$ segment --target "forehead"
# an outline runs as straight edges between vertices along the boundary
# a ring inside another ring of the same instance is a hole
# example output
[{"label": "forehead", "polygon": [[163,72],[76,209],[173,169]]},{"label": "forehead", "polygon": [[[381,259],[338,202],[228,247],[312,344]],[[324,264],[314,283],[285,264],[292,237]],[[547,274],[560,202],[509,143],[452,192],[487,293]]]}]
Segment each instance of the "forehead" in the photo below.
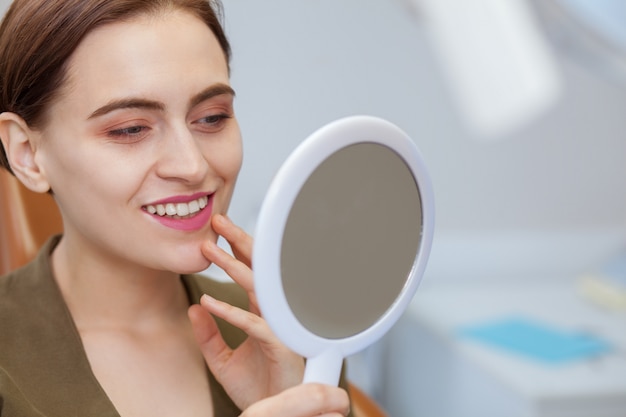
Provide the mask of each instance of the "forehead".
[{"label": "forehead", "polygon": [[170,11],[154,15],[142,15],[127,21],[108,24],[98,28],[88,34],[70,58],[67,73],[67,93],[76,95],[83,101],[96,101],[82,105],[99,105],[102,101],[120,96],[161,94],[171,92],[183,93],[188,89],[190,94],[211,84],[218,83],[229,84],[228,68],[224,54],[216,38],[208,26],[194,15],[181,11]]}]

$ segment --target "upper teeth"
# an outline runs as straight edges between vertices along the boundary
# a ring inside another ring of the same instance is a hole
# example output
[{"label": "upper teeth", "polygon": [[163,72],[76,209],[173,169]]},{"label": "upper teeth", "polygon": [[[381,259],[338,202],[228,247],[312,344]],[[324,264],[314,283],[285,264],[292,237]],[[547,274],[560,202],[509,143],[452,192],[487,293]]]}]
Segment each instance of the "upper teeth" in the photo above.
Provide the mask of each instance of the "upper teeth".
[{"label": "upper teeth", "polygon": [[160,216],[168,215],[169,216],[179,216],[181,217],[196,213],[206,207],[208,202],[208,197],[205,196],[186,203],[173,203],[150,205],[145,206],[147,211],[152,214],[157,214]]}]

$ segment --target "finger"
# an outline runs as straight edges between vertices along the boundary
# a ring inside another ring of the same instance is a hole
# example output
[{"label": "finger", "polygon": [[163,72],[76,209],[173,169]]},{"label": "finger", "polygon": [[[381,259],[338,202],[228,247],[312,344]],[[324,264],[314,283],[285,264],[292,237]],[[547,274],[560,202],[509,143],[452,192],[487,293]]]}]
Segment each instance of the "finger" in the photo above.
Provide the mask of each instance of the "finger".
[{"label": "finger", "polygon": [[254,288],[252,272],[248,265],[240,261],[218,246],[215,242],[209,241],[205,241],[201,247],[201,251],[206,258],[226,272],[232,279],[249,293],[253,292]]},{"label": "finger", "polygon": [[203,295],[200,301],[202,306],[209,312],[233,325],[258,341],[270,345],[278,345],[278,341],[265,321],[257,315],[213,298],[208,295]]},{"label": "finger", "polygon": [[265,416],[282,417],[306,417],[321,416],[336,417],[348,415],[350,407],[348,395],[342,388],[319,384],[302,384],[286,390],[275,396],[267,398],[254,404],[244,411],[241,417]]},{"label": "finger", "polygon": [[249,301],[249,311],[260,316],[260,312],[256,295],[254,289],[253,275],[251,269],[243,263],[218,246],[215,242],[205,241],[201,247],[203,255],[210,261],[222,269],[239,285],[246,291]]},{"label": "finger", "polygon": [[219,375],[220,370],[232,355],[232,351],[223,339],[215,321],[206,309],[196,304],[189,307],[188,314],[197,341],[207,364],[211,370],[215,375]]},{"label": "finger", "polygon": [[[261,315],[254,289],[251,260],[253,243],[253,239],[242,229],[236,226],[226,215],[218,214],[212,217],[212,225],[215,231],[227,240],[236,259],[241,263],[240,265],[231,264],[233,274],[238,274],[236,277],[225,270],[235,281],[247,291],[250,303],[249,308],[251,312]],[[232,257],[225,251],[221,250],[221,256],[227,255],[232,263]],[[241,269],[243,263],[248,269]]]},{"label": "finger", "polygon": [[251,268],[251,258],[252,254],[253,240],[251,236],[247,234],[244,230],[234,224],[226,215],[216,214],[212,219],[212,226],[216,233],[224,237],[228,242],[236,258]]}]

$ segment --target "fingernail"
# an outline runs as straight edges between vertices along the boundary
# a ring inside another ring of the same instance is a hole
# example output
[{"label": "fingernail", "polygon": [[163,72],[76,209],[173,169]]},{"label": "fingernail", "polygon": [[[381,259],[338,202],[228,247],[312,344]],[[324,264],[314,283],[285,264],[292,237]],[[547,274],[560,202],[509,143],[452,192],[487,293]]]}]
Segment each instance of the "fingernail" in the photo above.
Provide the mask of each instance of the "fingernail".
[{"label": "fingernail", "polygon": [[203,253],[213,253],[218,246],[217,243],[216,243],[211,240],[205,240],[207,241],[203,242],[201,249]]},{"label": "fingernail", "polygon": [[216,301],[215,298],[214,298],[207,294],[203,294],[201,298],[204,301],[208,303],[212,303]]},{"label": "fingernail", "polygon": [[219,225],[224,225],[225,223],[225,222],[222,215],[218,214],[215,214],[213,217],[213,223]]}]

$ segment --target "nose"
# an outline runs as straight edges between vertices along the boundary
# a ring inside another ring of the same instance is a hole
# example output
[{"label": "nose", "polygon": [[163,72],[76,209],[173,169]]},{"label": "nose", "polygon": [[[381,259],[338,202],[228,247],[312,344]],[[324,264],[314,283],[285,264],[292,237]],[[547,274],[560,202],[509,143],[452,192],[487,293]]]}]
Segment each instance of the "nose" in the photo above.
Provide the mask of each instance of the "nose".
[{"label": "nose", "polygon": [[182,126],[171,129],[160,142],[160,156],[157,168],[157,173],[161,178],[170,179],[191,183],[199,183],[204,179],[208,172],[209,166],[196,139],[186,126]]}]

